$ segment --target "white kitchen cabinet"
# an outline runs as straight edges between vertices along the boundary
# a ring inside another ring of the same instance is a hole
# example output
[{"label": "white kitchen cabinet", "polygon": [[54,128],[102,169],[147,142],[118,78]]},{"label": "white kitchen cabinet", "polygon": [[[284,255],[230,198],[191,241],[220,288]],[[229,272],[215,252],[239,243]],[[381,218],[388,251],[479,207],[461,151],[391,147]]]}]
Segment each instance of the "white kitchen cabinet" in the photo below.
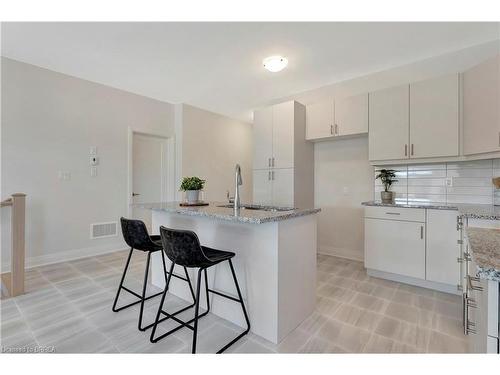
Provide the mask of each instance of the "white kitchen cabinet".
[{"label": "white kitchen cabinet", "polygon": [[312,142],[306,142],[306,113],[303,105],[295,101],[287,101],[255,112],[254,119],[254,175],[253,190],[254,202],[258,204],[299,207],[313,207],[314,203],[314,151]]},{"label": "white kitchen cabinet", "polygon": [[294,140],[295,118],[295,108],[296,102],[291,101],[273,105],[273,123],[272,127],[273,149],[271,166],[274,168],[293,168],[294,164]]},{"label": "white kitchen cabinet", "polygon": [[460,285],[460,270],[456,259],[460,257],[460,248],[458,243],[459,235],[456,228],[458,211],[438,210],[426,209],[426,226],[427,230],[426,237],[426,280],[441,283],[452,285]]},{"label": "white kitchen cabinet", "polygon": [[410,121],[409,125],[410,135],[409,154],[410,158],[423,158],[453,156],[459,156],[459,74],[451,74],[410,84]]},{"label": "white kitchen cabinet", "polygon": [[376,91],[369,94],[369,159],[378,161],[389,160],[407,159],[409,155],[409,85],[404,85],[387,89]]},{"label": "white kitchen cabinet", "polygon": [[425,223],[419,222],[365,218],[365,268],[420,279],[425,279]]},{"label": "white kitchen cabinet", "polygon": [[336,98],[334,103],[335,109],[334,113],[335,117],[334,127],[333,131],[335,136],[346,136],[368,133],[368,93],[354,96],[342,98]]},{"label": "white kitchen cabinet", "polygon": [[470,155],[483,153],[500,151],[499,106],[499,88],[500,82],[499,71],[500,57],[496,56],[464,72],[463,77],[463,151],[464,155]]},{"label": "white kitchen cabinet", "polygon": [[271,170],[259,169],[261,170],[253,170],[253,201],[255,204],[266,205],[272,205],[272,191]]},{"label": "white kitchen cabinet", "polygon": [[307,105],[306,113],[307,113],[306,139],[311,140],[325,138],[333,136],[334,114],[334,102],[332,98],[327,100],[323,100],[319,102]]},{"label": "white kitchen cabinet", "polygon": [[273,135],[273,107],[269,107],[254,111],[253,137],[254,141],[253,144],[254,150],[253,169],[264,169],[271,166]]},{"label": "white kitchen cabinet", "polygon": [[324,100],[307,106],[307,140],[315,140],[340,136],[348,136],[364,134],[368,133],[368,94],[362,94],[360,95]]}]

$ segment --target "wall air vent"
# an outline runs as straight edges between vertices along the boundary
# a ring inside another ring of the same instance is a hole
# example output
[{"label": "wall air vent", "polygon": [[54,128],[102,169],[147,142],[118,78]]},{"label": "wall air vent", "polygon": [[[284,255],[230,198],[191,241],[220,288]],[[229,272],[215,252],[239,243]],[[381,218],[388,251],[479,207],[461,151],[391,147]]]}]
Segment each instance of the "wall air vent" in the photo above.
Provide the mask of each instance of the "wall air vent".
[{"label": "wall air vent", "polygon": [[92,223],[90,227],[90,238],[93,239],[111,237],[117,236],[117,222],[108,222],[104,223]]}]

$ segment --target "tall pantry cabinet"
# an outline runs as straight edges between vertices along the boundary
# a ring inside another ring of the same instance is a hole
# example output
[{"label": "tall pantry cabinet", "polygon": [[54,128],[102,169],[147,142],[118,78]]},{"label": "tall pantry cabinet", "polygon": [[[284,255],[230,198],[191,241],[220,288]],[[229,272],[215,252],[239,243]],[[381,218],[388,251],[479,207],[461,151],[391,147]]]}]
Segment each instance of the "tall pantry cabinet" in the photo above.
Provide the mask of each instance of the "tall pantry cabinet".
[{"label": "tall pantry cabinet", "polygon": [[305,106],[295,101],[289,101],[260,109],[254,112],[253,137],[254,150],[253,165],[253,200],[255,204],[304,208],[313,207],[314,203],[314,157],[313,144],[305,140],[306,129],[306,114]]}]

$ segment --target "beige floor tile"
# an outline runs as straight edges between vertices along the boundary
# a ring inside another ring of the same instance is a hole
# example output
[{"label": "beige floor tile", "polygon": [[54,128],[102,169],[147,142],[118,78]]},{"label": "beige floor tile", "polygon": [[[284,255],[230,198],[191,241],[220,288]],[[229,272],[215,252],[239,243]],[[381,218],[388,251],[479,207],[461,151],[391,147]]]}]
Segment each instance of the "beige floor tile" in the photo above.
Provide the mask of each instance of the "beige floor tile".
[{"label": "beige floor tile", "polygon": [[377,284],[370,294],[376,297],[388,300],[391,300],[397,289],[395,288],[389,288],[384,286],[378,285]]},{"label": "beige floor tile", "polygon": [[341,330],[344,325],[344,324],[340,322],[335,320],[329,319],[322,327],[322,328],[317,334],[317,336],[328,341],[332,342],[336,342],[338,339]]},{"label": "beige floor tile", "polygon": [[432,331],[427,351],[430,353],[465,353],[467,350],[467,344],[465,340],[460,340],[454,337],[434,331]]},{"label": "beige floor tile", "polygon": [[363,349],[363,353],[391,353],[393,347],[395,343],[394,341],[385,337],[376,334],[372,334],[370,338],[367,343]]},{"label": "beige floor tile", "polygon": [[338,309],[341,304],[341,302],[337,300],[325,297],[319,297],[316,306],[316,311],[324,315],[330,316],[331,315]]},{"label": "beige floor tile", "polygon": [[301,330],[295,330],[289,334],[278,346],[277,351],[281,353],[297,353],[305,344],[311,336],[307,333]]},{"label": "beige floor tile", "polygon": [[385,315],[395,318],[415,324],[417,324],[418,320],[418,309],[412,306],[398,303],[394,302],[390,302],[385,311]]},{"label": "beige floor tile", "polygon": [[301,353],[329,353],[331,349],[332,346],[330,342],[324,339],[317,337],[313,336],[313,337],[309,339],[306,343],[299,351]]},{"label": "beige floor tile", "polygon": [[394,294],[391,299],[392,301],[403,304],[409,304],[413,305],[414,302],[413,302],[416,297],[415,294],[410,293],[402,290],[396,290]]},{"label": "beige floor tile", "polygon": [[455,319],[461,319],[462,311],[461,306],[458,304],[450,302],[444,301],[436,301],[435,303],[434,310],[436,313],[447,316],[447,317]]},{"label": "beige floor tile", "polygon": [[384,316],[379,322],[375,330],[375,333],[388,338],[393,339],[397,338],[400,331],[401,322],[399,320]]},{"label": "beige floor tile", "polygon": [[326,316],[322,315],[317,312],[313,312],[313,314],[311,315],[299,325],[298,329],[302,330],[306,332],[310,335],[314,335],[326,322],[328,320]]},{"label": "beige floor tile", "polygon": [[386,303],[383,299],[379,298],[369,295],[361,293],[357,293],[351,301],[350,303],[355,306],[366,309],[371,311],[380,312],[384,310]]},{"label": "beige floor tile", "polygon": [[330,316],[340,322],[353,325],[356,323],[363,313],[363,311],[361,308],[348,304],[343,304]]},{"label": "beige floor tile", "polygon": [[368,341],[370,337],[370,333],[362,329],[355,327],[347,325],[343,325],[337,339],[334,343],[336,345],[346,349],[349,353],[360,353]]},{"label": "beige floor tile", "polygon": [[343,302],[349,302],[352,298],[354,294],[352,291],[332,285],[328,284],[325,284],[318,289],[318,294],[321,296],[330,298]]},{"label": "beige floor tile", "polygon": [[373,312],[374,311],[363,310],[363,311],[359,317],[354,324],[356,327],[361,328],[370,332],[374,331],[380,321],[383,317],[383,315]]},{"label": "beige floor tile", "polygon": [[463,321],[455,319],[442,315],[436,315],[436,324],[434,325],[435,329],[441,333],[447,334],[455,337],[461,339],[465,339],[463,331],[462,322]]},{"label": "beige floor tile", "polygon": [[429,311],[433,311],[434,309],[435,304],[436,300],[435,299],[430,297],[417,295],[412,301],[414,306],[420,309],[428,310]]}]

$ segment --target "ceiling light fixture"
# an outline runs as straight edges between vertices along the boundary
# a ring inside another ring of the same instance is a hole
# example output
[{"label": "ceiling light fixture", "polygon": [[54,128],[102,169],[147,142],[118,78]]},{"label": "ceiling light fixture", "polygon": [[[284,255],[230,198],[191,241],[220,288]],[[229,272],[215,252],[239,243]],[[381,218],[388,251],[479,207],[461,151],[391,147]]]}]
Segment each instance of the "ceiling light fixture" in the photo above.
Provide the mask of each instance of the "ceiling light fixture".
[{"label": "ceiling light fixture", "polygon": [[271,72],[278,72],[282,70],[288,65],[288,61],[285,57],[277,55],[276,56],[272,56],[268,57],[263,60],[263,67]]}]

